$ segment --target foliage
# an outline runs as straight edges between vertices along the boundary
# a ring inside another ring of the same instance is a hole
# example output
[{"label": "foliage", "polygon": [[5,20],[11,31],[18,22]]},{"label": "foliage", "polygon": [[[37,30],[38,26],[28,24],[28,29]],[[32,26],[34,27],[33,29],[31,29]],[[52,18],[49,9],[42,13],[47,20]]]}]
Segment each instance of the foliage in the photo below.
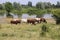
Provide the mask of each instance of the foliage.
[{"label": "foliage", "polygon": [[43,24],[42,28],[41,29],[41,35],[43,36],[47,34],[45,33],[49,31],[48,30],[47,26]]},{"label": "foliage", "polygon": [[60,8],[60,2],[58,0],[56,6],[58,8]]},{"label": "foliage", "polygon": [[44,9],[51,8],[51,3],[49,2],[39,2],[36,4],[36,8],[40,9]]},{"label": "foliage", "polygon": [[[29,15],[35,14],[39,16],[39,17],[46,13],[52,13],[58,17],[60,17],[60,10],[59,12],[60,8],[59,10],[57,6],[59,6],[60,4],[60,2],[57,2],[56,6],[54,3],[54,5],[49,2],[39,2],[35,5],[37,6],[32,6],[32,1],[31,3],[29,0],[28,5],[22,5],[16,2],[13,3],[7,2],[3,4],[2,5],[1,3],[0,8],[2,8],[2,6],[3,5],[3,7],[6,9],[0,10],[0,14],[6,13],[7,10],[7,13],[8,17],[10,14],[8,14],[9,12],[13,12],[12,13],[20,15],[26,13],[31,14]],[[5,11],[4,12],[4,10],[5,10]]]},{"label": "foliage", "polygon": [[29,1],[28,4],[29,7],[32,7],[32,2]]},{"label": "foliage", "polygon": [[20,11],[22,9],[20,4],[15,2],[13,4],[14,9]]},{"label": "foliage", "polygon": [[6,2],[5,4],[5,8],[7,12],[11,12],[12,8],[13,8],[11,3],[10,2]]},{"label": "foliage", "polygon": [[56,10],[54,10],[53,13],[54,14],[59,17],[60,17],[60,9]]},{"label": "foliage", "polygon": [[12,11],[13,7],[11,3],[10,2],[6,2],[5,4],[5,8],[7,12],[7,17],[13,16],[9,13]]},{"label": "foliage", "polygon": [[4,10],[0,10],[0,15],[5,14],[7,12]]},{"label": "foliage", "polygon": [[44,2],[45,8],[45,9],[50,8],[51,8],[51,3],[49,2]]},{"label": "foliage", "polygon": [[38,2],[36,5],[36,8],[40,9],[44,9],[44,4],[42,2]]},{"label": "foliage", "polygon": [[45,32],[47,32],[47,28],[46,25],[43,25],[42,27],[42,31]]},{"label": "foliage", "polygon": [[0,10],[3,10],[4,9],[2,4],[0,4]]}]

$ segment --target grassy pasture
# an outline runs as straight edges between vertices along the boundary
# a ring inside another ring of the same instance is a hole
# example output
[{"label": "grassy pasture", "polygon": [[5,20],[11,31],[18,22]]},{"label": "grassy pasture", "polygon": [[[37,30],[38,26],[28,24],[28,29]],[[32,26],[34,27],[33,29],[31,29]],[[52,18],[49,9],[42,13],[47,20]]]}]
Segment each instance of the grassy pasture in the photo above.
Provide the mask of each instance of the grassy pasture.
[{"label": "grassy pasture", "polygon": [[[34,25],[30,24],[28,24],[24,23],[15,25],[16,24],[10,24],[4,23],[6,24],[2,23],[4,24],[0,24],[0,40],[60,40],[60,25],[53,24],[49,23],[46,24],[42,23]],[[47,33],[46,31],[44,36],[41,35],[42,29],[41,29],[43,25],[46,25],[47,29],[48,27],[48,31]]]}]

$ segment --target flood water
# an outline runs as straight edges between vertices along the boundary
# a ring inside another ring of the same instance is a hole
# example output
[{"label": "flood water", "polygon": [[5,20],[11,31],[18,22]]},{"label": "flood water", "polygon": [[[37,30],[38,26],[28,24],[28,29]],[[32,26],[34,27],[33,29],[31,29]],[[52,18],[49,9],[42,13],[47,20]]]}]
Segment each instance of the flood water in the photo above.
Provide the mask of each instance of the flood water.
[{"label": "flood water", "polygon": [[26,14],[22,14],[21,18],[36,18],[38,16],[36,15],[32,15]]},{"label": "flood water", "polygon": [[[34,14],[35,15],[23,14],[20,16],[19,16],[16,14],[10,13],[13,17],[14,18],[19,18],[17,17],[22,18],[36,18],[38,16]],[[46,14],[48,13],[45,14],[41,17],[46,18],[52,18],[53,15],[51,14]],[[6,18],[6,14],[2,15],[0,15],[0,18]]]},{"label": "flood water", "polygon": [[44,14],[43,17],[44,18],[48,19],[53,18],[53,16],[52,18],[53,14]]},{"label": "flood water", "polygon": [[[25,18],[23,19],[28,18],[36,18],[38,16],[34,14],[35,15],[23,14],[21,15],[23,16],[19,16],[16,14],[11,13],[11,14],[13,17],[14,18],[19,18],[17,17],[21,18]],[[6,23],[6,19],[5,21],[6,17],[6,14],[2,15],[0,15],[0,23]],[[46,18],[53,18],[52,15],[53,14],[45,14],[41,17]]]}]

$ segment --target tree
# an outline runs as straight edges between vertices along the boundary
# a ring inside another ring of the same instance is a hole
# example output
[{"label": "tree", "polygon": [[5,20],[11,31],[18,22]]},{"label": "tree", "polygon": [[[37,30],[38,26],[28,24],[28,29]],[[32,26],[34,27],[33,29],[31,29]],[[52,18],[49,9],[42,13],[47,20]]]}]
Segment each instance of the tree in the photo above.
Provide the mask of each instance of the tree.
[{"label": "tree", "polygon": [[60,2],[57,1],[56,7],[59,8],[60,8]]},{"label": "tree", "polygon": [[45,9],[44,3],[40,2],[39,1],[36,5],[36,8],[41,9]]},{"label": "tree", "polygon": [[57,6],[54,4],[52,4],[51,7],[54,8]]},{"label": "tree", "polygon": [[30,15],[35,14],[35,13],[34,9],[30,8],[27,13]]},{"label": "tree", "polygon": [[32,2],[30,0],[28,3],[29,8],[30,7],[32,7]]},{"label": "tree", "polygon": [[3,5],[1,3],[0,5],[0,10],[2,10],[3,9]]},{"label": "tree", "polygon": [[20,12],[21,8],[21,5],[18,3],[14,2],[13,5],[13,6],[15,10],[19,10]]},{"label": "tree", "polygon": [[56,24],[60,24],[60,11],[58,10],[54,10],[53,13],[53,15],[56,20]]},{"label": "tree", "polygon": [[10,16],[11,16],[10,13],[13,8],[12,4],[10,2],[6,2],[5,4],[5,8],[7,12],[7,17]]},{"label": "tree", "polygon": [[36,8],[40,9],[41,4],[39,2],[36,4]]},{"label": "tree", "polygon": [[46,32],[49,32],[48,27],[44,24],[43,23],[41,30],[41,34],[40,32],[41,36],[46,36]]},{"label": "tree", "polygon": [[49,2],[44,2],[45,8],[48,9],[46,8],[51,8],[51,3]]}]

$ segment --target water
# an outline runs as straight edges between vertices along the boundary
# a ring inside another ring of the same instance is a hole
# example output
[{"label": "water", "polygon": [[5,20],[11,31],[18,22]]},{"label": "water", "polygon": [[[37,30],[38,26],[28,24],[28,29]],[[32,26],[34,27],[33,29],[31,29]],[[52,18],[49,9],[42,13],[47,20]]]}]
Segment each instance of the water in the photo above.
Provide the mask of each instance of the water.
[{"label": "water", "polygon": [[[19,17],[24,18],[36,18],[37,15],[33,15],[25,14],[21,14],[23,15]],[[13,17],[14,18],[18,18],[18,15],[16,14],[10,13]],[[6,12],[4,15],[0,15],[0,18],[6,18]]]},{"label": "water", "polygon": [[21,17],[25,19],[26,18],[36,18],[37,15],[33,15],[23,14],[22,15]]},{"label": "water", "polygon": [[[19,17],[20,18],[24,19],[31,18],[37,18],[37,15],[34,15],[22,14],[23,15]],[[6,14],[2,15],[0,15],[0,23],[7,23],[5,19],[6,19]],[[53,18],[52,15],[53,14],[51,14],[45,14],[41,17],[46,18],[50,18],[48,19]],[[18,15],[16,14],[10,13],[13,17],[14,18],[18,18],[18,17]]]},{"label": "water", "polygon": [[[18,15],[16,14],[11,13],[9,14],[13,16],[13,18],[18,18]],[[4,15],[0,15],[1,18],[6,18],[6,12]]]},{"label": "water", "polygon": [[43,18],[49,19],[53,18],[53,16],[52,18],[53,14],[45,14],[44,13]]},{"label": "water", "polygon": [[29,15],[27,14],[22,14],[21,18],[25,18],[24,19],[29,17]]},{"label": "water", "polygon": [[[23,19],[28,18],[36,18],[38,16],[34,14],[35,15],[30,15],[26,13],[27,14],[22,14],[22,16],[20,16],[20,18],[25,18]],[[54,15],[51,14],[45,14],[41,17],[46,18],[54,18],[52,16]],[[13,17],[14,18],[18,18],[19,16],[16,14],[10,13]],[[6,18],[6,14],[2,15],[0,15],[0,18]]]},{"label": "water", "polygon": [[18,15],[16,14],[10,13],[13,17],[14,18],[18,18]]},{"label": "water", "polygon": [[[34,15],[22,14],[22,18],[25,18],[23,19],[28,18],[37,18],[37,15]],[[50,13],[51,14],[46,14],[48,13],[45,14],[41,17],[48,19],[54,18],[52,16],[54,15]]]}]

